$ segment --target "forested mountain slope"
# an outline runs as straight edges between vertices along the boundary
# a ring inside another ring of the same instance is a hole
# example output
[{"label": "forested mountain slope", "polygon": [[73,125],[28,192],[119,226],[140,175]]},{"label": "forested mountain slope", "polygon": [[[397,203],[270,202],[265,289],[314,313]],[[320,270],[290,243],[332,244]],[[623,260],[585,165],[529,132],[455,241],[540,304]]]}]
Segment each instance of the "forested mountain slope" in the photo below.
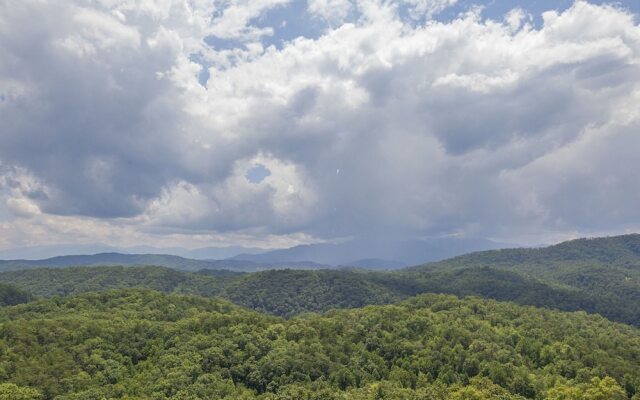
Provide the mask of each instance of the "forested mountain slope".
[{"label": "forested mountain slope", "polygon": [[473,295],[505,301],[569,311],[583,310],[592,313],[597,312],[613,320],[637,325],[640,321],[640,306],[634,307],[635,303],[611,297],[594,296],[585,291],[552,286],[514,272],[484,267],[455,270],[450,272],[375,272],[344,270],[321,270],[315,271],[277,270],[246,274],[223,271],[205,270],[198,274],[151,266],[147,267],[79,267],[0,272],[0,282],[7,282],[38,297],[48,297],[56,295],[71,295],[85,292],[129,288],[148,288],[168,293],[181,293],[225,297],[236,303],[262,312],[289,317],[305,312],[322,312],[334,308],[353,308],[371,304],[385,304],[423,293],[443,293],[461,296]]},{"label": "forested mountain slope", "polygon": [[416,268],[437,269],[444,268],[449,269],[481,266],[504,267],[519,269],[527,269],[532,268],[553,270],[566,265],[602,265],[613,266],[633,270],[640,270],[640,234],[630,234],[627,235],[593,238],[583,238],[564,242],[552,246],[540,248],[520,248],[492,250],[471,253],[424,265]]},{"label": "forested mountain slope", "polygon": [[75,266],[145,266],[150,265],[159,266],[186,271],[197,271],[203,269],[223,269],[241,272],[248,272],[280,268],[316,269],[328,266],[309,262],[275,262],[263,263],[244,260],[225,259],[221,260],[207,260],[191,259],[173,255],[161,254],[126,254],[113,252],[88,255],[69,255],[37,260],[0,260],[0,271],[10,271],[41,268],[57,268]]},{"label": "forested mountain slope", "polygon": [[[82,267],[9,271],[0,273],[0,281],[13,285],[38,297],[75,294],[89,291],[141,287],[169,293],[188,293],[206,296],[221,296],[258,311],[288,317],[307,311],[321,312],[334,308],[352,308],[370,304],[386,304],[422,293],[446,293],[460,296],[475,295],[498,300],[570,311],[582,310],[592,313],[598,313],[612,320],[640,326],[640,269],[632,262],[640,236],[629,235],[621,237],[574,241],[543,249],[519,249],[477,253],[437,263],[391,272],[377,272],[357,270],[275,270],[246,274],[213,270],[204,270],[194,273],[159,267]],[[594,248],[580,256],[582,250],[590,248],[591,243]],[[605,259],[615,264],[604,264]]]},{"label": "forested mountain slope", "polygon": [[[256,310],[288,317],[307,311],[321,312],[333,308],[354,308],[369,304],[385,304],[423,293],[442,293],[463,296],[473,295],[505,301],[512,301],[522,304],[540,306],[570,311],[583,310],[590,312],[609,311],[609,304],[600,304],[599,300],[578,292],[561,288],[555,288],[512,272],[483,268],[448,272],[436,272],[427,274],[394,272],[336,271],[325,270],[311,271],[277,270],[244,275],[227,283],[221,295],[237,303]],[[628,310],[611,307],[610,315],[624,322],[635,321],[636,313]]]},{"label": "forested mountain slope", "polygon": [[89,267],[47,268],[0,272],[0,282],[10,283],[25,290],[38,297],[65,296],[94,291],[101,291],[113,289],[138,288],[146,288],[168,293],[185,293],[198,294],[204,296],[215,296],[220,294],[225,282],[241,274],[227,271],[211,271],[208,275],[189,273],[168,268],[155,266],[135,267],[112,266]]},{"label": "forested mountain slope", "polygon": [[78,296],[43,300],[0,309],[0,393],[22,392],[24,399],[35,398],[35,389],[46,399],[91,399],[112,398],[187,399],[210,398],[249,399],[509,399],[532,398],[561,399],[627,399],[640,389],[640,330],[583,313],[566,313],[471,298],[462,300],[442,295],[423,295],[395,305],[368,307],[284,320],[239,308],[226,301],[187,296],[165,295],[145,289],[83,294]]},{"label": "forested mountain slope", "polygon": [[596,307],[598,311],[612,318],[636,324],[640,324],[640,234],[588,239],[579,239],[544,248],[530,249],[508,249],[473,253],[438,262],[407,269],[406,272],[422,274],[440,271],[451,271],[482,267],[488,267],[516,272],[524,276],[535,278],[549,285],[559,288],[565,288],[598,300],[606,308]]}]

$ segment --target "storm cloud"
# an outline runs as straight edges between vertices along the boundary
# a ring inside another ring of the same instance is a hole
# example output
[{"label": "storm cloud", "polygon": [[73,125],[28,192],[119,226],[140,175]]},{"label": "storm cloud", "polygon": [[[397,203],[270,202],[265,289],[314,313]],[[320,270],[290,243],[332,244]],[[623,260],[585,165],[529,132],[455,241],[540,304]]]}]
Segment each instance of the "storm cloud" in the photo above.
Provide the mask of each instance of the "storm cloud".
[{"label": "storm cloud", "polygon": [[[633,12],[620,7],[578,1],[568,8],[532,15],[520,7],[499,15],[488,15],[480,6],[461,9],[452,18],[437,18],[457,1],[308,1],[305,17],[318,26],[318,33],[272,45],[287,22],[267,18],[274,9],[286,16],[287,1],[167,1],[159,2],[78,0],[61,2],[0,0],[0,230],[4,247],[45,242],[91,242],[236,243],[271,246],[355,236],[430,236],[455,235],[539,241],[565,235],[635,230],[640,226],[640,187],[636,171],[640,166],[640,27]],[[260,179],[250,178],[259,167]]]}]

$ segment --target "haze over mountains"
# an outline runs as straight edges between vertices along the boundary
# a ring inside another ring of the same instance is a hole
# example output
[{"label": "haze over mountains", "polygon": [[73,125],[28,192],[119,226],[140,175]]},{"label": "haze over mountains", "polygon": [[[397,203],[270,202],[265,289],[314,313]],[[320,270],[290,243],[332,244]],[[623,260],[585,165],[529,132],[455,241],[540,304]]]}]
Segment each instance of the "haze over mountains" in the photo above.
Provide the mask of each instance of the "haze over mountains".
[{"label": "haze over mountains", "polygon": [[207,247],[192,249],[180,247],[161,247],[143,246],[121,247],[111,246],[97,243],[95,244],[66,244],[20,247],[0,250],[0,259],[9,260],[15,260],[19,259],[28,260],[34,260],[50,258],[69,255],[92,255],[102,253],[143,254],[163,254],[195,259],[204,259],[216,260],[229,258],[242,253],[251,254],[265,252],[266,250],[258,248],[235,246]]},{"label": "haze over mountains", "polygon": [[282,250],[276,250],[260,254],[242,254],[232,258],[235,259],[262,262],[272,262],[287,261],[291,262],[306,261],[312,261],[320,264],[354,266],[386,265],[394,267],[414,265],[443,259],[475,251],[494,249],[507,246],[485,239],[447,238],[433,238],[418,240],[393,240],[359,239],[337,244],[320,244],[304,245]]},{"label": "haze over mountains", "polygon": [[[337,244],[325,243],[297,246],[292,248],[261,252],[254,248],[232,247],[218,248],[212,247],[193,250],[175,249],[136,248],[126,249],[130,251],[141,250],[151,250],[157,253],[138,254],[124,253],[112,251],[95,254],[83,254],[63,255],[41,259],[26,258],[22,259],[0,260],[0,269],[6,270],[30,267],[50,267],[104,265],[154,265],[193,271],[201,269],[224,269],[240,271],[253,271],[278,268],[313,268],[350,267],[373,269],[392,269],[439,260],[474,251],[493,249],[500,247],[498,243],[483,239],[438,238],[419,240],[352,240]],[[178,256],[174,253],[186,254],[191,257]],[[19,253],[23,254],[27,249],[22,249]],[[89,250],[96,247],[85,247]],[[61,247],[56,250],[65,249]]]}]

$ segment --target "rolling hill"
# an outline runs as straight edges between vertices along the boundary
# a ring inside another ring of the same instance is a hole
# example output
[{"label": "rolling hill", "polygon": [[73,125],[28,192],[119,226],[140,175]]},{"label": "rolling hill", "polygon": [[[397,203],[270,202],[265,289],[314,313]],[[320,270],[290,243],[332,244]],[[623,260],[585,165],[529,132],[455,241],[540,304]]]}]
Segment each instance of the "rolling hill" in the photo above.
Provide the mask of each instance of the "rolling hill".
[{"label": "rolling hill", "polygon": [[393,271],[370,271],[353,269],[271,270],[248,273],[209,269],[187,271],[158,266],[99,266],[63,267],[65,259],[50,260],[52,266],[0,272],[0,398],[57,400],[115,398],[192,399],[209,398],[289,400],[450,399],[637,399],[640,395],[640,292],[637,281],[640,234],[615,237],[577,240],[541,249],[513,249],[473,253],[439,262]]},{"label": "rolling hill", "polygon": [[537,248],[517,248],[481,251],[462,255],[441,261],[422,265],[416,268],[435,270],[483,266],[500,267],[529,271],[530,268],[552,272],[566,265],[603,265],[634,270],[640,270],[640,234],[629,234],[617,236],[592,238],[584,238],[567,241],[552,246]]},{"label": "rolling hill", "polygon": [[224,271],[204,270],[197,273],[178,271],[162,267],[134,267],[106,266],[33,269],[0,273],[0,282],[8,283],[38,297],[63,296],[95,291],[130,288],[147,288],[169,293],[186,293],[227,298],[238,304],[266,313],[287,317],[307,312],[322,312],[335,308],[353,308],[371,304],[385,304],[423,293],[442,293],[463,296],[473,295],[505,301],[569,311],[581,310],[604,315],[612,320],[639,325],[640,317],[636,303],[616,298],[601,298],[582,291],[553,286],[514,272],[485,267],[464,269],[448,272],[380,272],[349,270],[272,270],[246,274]]},{"label": "rolling hill", "polygon": [[[630,236],[574,241],[542,249],[517,249],[475,253],[436,263],[390,272],[381,272],[357,270],[271,270],[245,274],[207,270],[194,273],[158,267],[94,267],[21,270],[0,273],[0,281],[28,291],[35,296],[67,295],[99,290],[139,287],[149,288],[168,293],[187,293],[228,298],[238,304],[263,312],[288,317],[307,312],[322,312],[334,308],[352,308],[372,304],[385,304],[423,293],[441,293],[465,296],[469,295],[568,311],[582,310],[591,313],[598,313],[612,320],[640,326],[640,289],[638,271],[633,262],[635,245],[640,236]],[[580,256],[580,250],[586,243],[595,246],[587,255]]]},{"label": "rolling hill", "polygon": [[528,249],[508,249],[478,252],[465,255],[408,269],[410,273],[423,273],[462,270],[471,268],[488,267],[517,273],[524,276],[533,278],[551,286],[583,293],[598,299],[609,308],[615,308],[620,313],[626,314],[625,321],[635,323],[640,319],[640,234],[631,234],[618,236],[572,240],[544,248]]},{"label": "rolling hill", "polygon": [[398,399],[505,399],[544,398],[554,400],[570,398],[624,400],[640,391],[640,330],[583,313],[565,313],[472,298],[461,300],[449,295],[421,295],[398,304],[337,311],[285,320],[249,311],[222,300],[162,294],[140,289],[86,294],[0,308],[0,349],[3,376],[0,391],[6,398],[80,399],[125,398],[182,399],[216,398],[239,399],[327,399],[331,400]]}]

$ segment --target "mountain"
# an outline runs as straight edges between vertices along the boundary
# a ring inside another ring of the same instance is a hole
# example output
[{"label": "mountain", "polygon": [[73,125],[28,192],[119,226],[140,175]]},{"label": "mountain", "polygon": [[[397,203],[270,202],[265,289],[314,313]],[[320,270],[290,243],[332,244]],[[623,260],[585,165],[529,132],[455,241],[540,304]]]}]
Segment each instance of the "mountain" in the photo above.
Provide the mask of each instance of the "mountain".
[{"label": "mountain", "polygon": [[[332,308],[349,308],[372,304],[389,303],[422,293],[444,293],[465,296],[473,295],[521,304],[570,311],[582,310],[591,313],[598,313],[612,320],[640,326],[640,269],[635,261],[640,243],[640,234],[617,237],[572,241],[540,249],[513,249],[475,253],[417,267],[387,272],[378,272],[347,269],[319,270],[316,265],[310,270],[268,270],[247,274],[236,274],[214,270],[233,262],[238,263],[237,270],[251,271],[264,266],[238,260],[215,262],[200,261],[192,265],[184,265],[188,260],[178,259],[183,269],[194,269],[205,264],[207,269],[196,274],[162,269],[118,268],[35,269],[0,273],[0,281],[25,289],[35,296],[65,295],[112,288],[146,287],[170,293],[191,293],[209,296],[222,296],[242,305],[261,311],[287,317],[310,311],[322,312]],[[133,263],[160,262],[156,259],[126,259]],[[70,260],[53,259],[48,265],[61,266]],[[122,255],[115,255],[111,262],[123,262]],[[79,262],[87,264],[87,259],[81,257]]]},{"label": "mountain", "polygon": [[259,248],[252,248],[237,246],[228,246],[226,247],[210,247],[191,249],[181,255],[184,257],[197,259],[220,260],[230,258],[240,254],[259,254],[265,252],[266,250]]},{"label": "mountain", "polygon": [[0,259],[7,260],[30,260],[43,259],[72,254],[81,255],[87,255],[100,253],[113,252],[117,251],[116,247],[100,244],[61,244],[57,245],[48,245],[21,247],[0,250]]},{"label": "mountain", "polygon": [[461,238],[431,238],[433,239],[411,240],[355,239],[342,243],[325,243],[295,246],[291,248],[270,251],[260,254],[241,254],[231,258],[237,260],[245,260],[257,262],[296,262],[309,261],[321,264],[337,266],[349,266],[354,265],[367,268],[379,268],[384,265],[379,262],[384,259],[390,268],[413,265],[439,260],[474,251],[492,249],[503,247],[505,245],[485,239]]},{"label": "mountain", "polygon": [[73,254],[74,255],[90,255],[102,253],[147,254],[164,254],[178,256],[185,258],[217,260],[229,258],[242,253],[247,254],[256,254],[265,252],[265,249],[238,246],[206,247],[202,248],[190,249],[179,247],[158,247],[146,246],[118,247],[101,244],[60,244],[56,245],[49,245],[22,247],[0,250],[0,259],[11,260],[31,260],[44,259]]},{"label": "mountain", "polygon": [[322,315],[310,314],[288,320],[267,316],[236,306],[224,300],[181,295],[169,295],[138,289],[97,293],[35,301],[27,304],[0,308],[0,353],[2,357],[2,379],[0,397],[8,399],[211,399],[314,400],[417,399],[451,400],[474,399],[592,399],[625,400],[640,392],[640,330],[583,313],[566,313],[472,298],[462,300],[446,295],[421,295],[396,304],[334,311]]},{"label": "mountain", "polygon": [[616,296],[626,292],[636,298],[640,298],[640,233],[618,236],[578,239],[543,248],[529,249],[505,249],[472,253],[437,262],[427,264],[408,269],[416,271],[446,271],[485,266],[519,272],[545,281],[564,286],[599,292],[600,294]]},{"label": "mountain", "polygon": [[376,270],[390,270],[403,268],[407,265],[398,261],[378,259],[374,258],[366,259],[352,261],[345,265],[342,265],[342,267],[349,267],[365,269]]},{"label": "mountain", "polygon": [[619,267],[631,270],[640,269],[640,234],[629,234],[616,236],[592,238],[582,238],[563,242],[552,246],[537,248],[512,248],[475,252],[458,256],[439,262],[435,262],[419,267],[429,269],[440,269],[463,268],[473,266],[486,266],[511,268],[524,270],[531,267],[540,268],[551,271],[563,265],[571,264],[590,265],[607,265]]},{"label": "mountain", "polygon": [[193,260],[171,255],[142,254],[102,253],[90,255],[74,255],[60,256],[39,260],[12,260],[0,261],[0,269],[4,270],[17,269],[23,269],[43,267],[87,266],[106,265],[156,265],[170,267],[177,269],[188,270],[195,270],[212,267],[212,263],[207,261]]},{"label": "mountain", "polygon": [[76,267],[27,269],[12,271],[0,272],[0,282],[6,282],[38,297],[67,296],[81,293],[116,289],[143,288],[169,293],[197,294],[210,297],[220,295],[226,282],[237,277],[242,273],[226,271],[207,270],[206,274],[196,274],[158,266],[125,267],[121,266],[105,266],[101,267]]},{"label": "mountain", "polygon": [[569,311],[583,311],[602,314],[613,320],[640,326],[640,301],[631,301],[622,298],[593,296],[588,292],[561,287],[557,287],[514,272],[484,267],[445,272],[420,273],[410,272],[378,272],[331,270],[303,271],[287,270],[277,270],[246,274],[227,281],[220,295],[242,305],[259,311],[287,317],[310,311],[323,312],[333,308],[352,308],[372,304],[386,304],[423,293],[441,293],[462,296],[477,296],[526,305]]},{"label": "mountain", "polygon": [[[335,267],[352,267],[370,269],[394,269],[440,259],[470,251],[500,247],[498,243],[480,239],[438,239],[403,241],[360,239],[338,244],[325,243],[299,246],[265,252],[263,249],[235,246],[223,247],[210,247],[191,250],[178,248],[132,247],[116,251],[111,250],[93,254],[91,250],[104,248],[113,249],[107,246],[88,245],[79,248],[89,253],[70,254],[38,259],[37,255],[56,253],[74,248],[70,245],[33,247],[3,251],[0,255],[29,255],[20,259],[0,260],[0,271],[26,268],[76,266],[119,265],[155,265],[184,270],[194,271],[202,269],[226,269],[238,271],[256,271],[279,268],[313,269]],[[148,253],[152,251],[162,251],[163,253]]]},{"label": "mountain", "polygon": [[[329,399],[333,400],[406,399],[592,399],[623,400],[640,396],[640,292],[637,280],[640,234],[572,241],[540,249],[515,249],[474,253],[416,267],[390,271],[369,271],[353,269],[309,270],[270,270],[248,273],[209,269],[192,272],[157,266],[127,266],[59,267],[74,258],[47,260],[57,268],[34,268],[0,272],[0,352],[2,356],[0,398],[31,399],[153,398],[164,399]],[[123,261],[122,255],[109,255],[102,259]]]},{"label": "mountain", "polygon": [[264,263],[236,259],[220,260],[199,260],[164,254],[133,254],[111,253],[101,253],[90,255],[75,255],[61,256],[38,260],[0,260],[0,271],[4,271],[45,267],[56,268],[70,266],[106,266],[113,265],[134,266],[151,265],[168,267],[180,270],[193,271],[204,269],[224,269],[236,271],[255,271],[278,268],[318,269],[326,266],[310,262],[280,262]]},{"label": "mountain", "polygon": [[604,307],[596,307],[602,314],[614,319],[636,324],[640,321],[640,234],[623,235],[607,237],[578,239],[543,248],[527,249],[506,249],[473,253],[408,269],[407,272],[418,273],[427,273],[462,270],[486,267],[512,272],[535,279],[556,288],[562,288],[594,298]]},{"label": "mountain", "polygon": [[138,267],[104,266],[31,269],[1,272],[0,281],[39,297],[64,296],[86,292],[141,287],[169,293],[186,293],[227,298],[240,305],[274,315],[290,317],[307,312],[322,312],[335,308],[351,308],[374,304],[386,304],[423,293],[443,293],[461,296],[475,296],[568,311],[584,311],[601,314],[612,320],[640,326],[640,301],[623,296],[599,296],[583,290],[555,286],[516,272],[485,267],[433,272],[410,271],[377,272],[357,270],[270,270],[252,273],[240,273],[221,270],[204,270],[194,273],[153,266]]}]

